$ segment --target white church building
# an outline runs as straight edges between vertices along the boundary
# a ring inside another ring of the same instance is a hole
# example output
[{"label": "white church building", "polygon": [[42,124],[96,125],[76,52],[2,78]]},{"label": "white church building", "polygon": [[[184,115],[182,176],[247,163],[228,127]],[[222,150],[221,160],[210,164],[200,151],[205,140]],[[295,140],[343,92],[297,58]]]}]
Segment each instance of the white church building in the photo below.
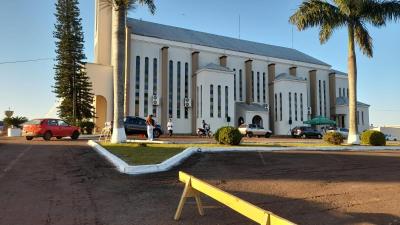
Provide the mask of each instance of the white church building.
[{"label": "white church building", "polygon": [[[174,132],[185,134],[194,133],[203,120],[211,125],[212,131],[226,125],[238,126],[241,122],[258,124],[273,131],[277,135],[287,135],[291,127],[303,125],[304,121],[318,116],[322,116],[335,120],[339,127],[348,127],[348,83],[347,74],[332,69],[330,65],[294,49],[237,39],[129,18],[127,23],[125,80],[125,115],[143,117],[152,114],[165,131],[169,117],[174,121]],[[113,79],[111,59],[111,24],[112,14],[110,8],[105,8],[96,1],[95,46],[95,62],[86,64],[87,73],[92,81],[95,97],[96,127],[102,128],[105,122],[113,120]],[[358,116],[358,131],[369,128],[369,105],[359,102],[357,110]]]}]

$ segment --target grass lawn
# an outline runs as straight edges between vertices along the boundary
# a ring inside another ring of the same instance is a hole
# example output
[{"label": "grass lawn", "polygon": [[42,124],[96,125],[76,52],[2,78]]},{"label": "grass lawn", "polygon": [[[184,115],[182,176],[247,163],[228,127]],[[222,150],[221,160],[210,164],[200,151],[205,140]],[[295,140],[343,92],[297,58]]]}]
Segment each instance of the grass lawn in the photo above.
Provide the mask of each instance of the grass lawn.
[{"label": "grass lawn", "polygon": [[[319,147],[336,146],[326,143],[297,143],[291,142],[287,143],[283,142],[273,142],[271,143],[242,143],[238,146],[231,146],[216,144],[146,144],[146,146],[142,146],[136,143],[119,144],[101,143],[102,146],[112,153],[119,157],[126,162],[131,165],[137,165],[158,164],[190,147],[208,148],[209,147],[221,147],[230,148],[241,147]],[[389,141],[388,146],[398,146],[398,143],[390,143]]]},{"label": "grass lawn", "polygon": [[101,143],[102,146],[112,153],[119,157],[126,162],[131,165],[138,165],[157,164],[183,151],[186,147],[178,146],[169,146],[171,145],[166,146],[162,146],[154,144],[149,144],[146,146],[141,146],[137,144],[119,144]]}]

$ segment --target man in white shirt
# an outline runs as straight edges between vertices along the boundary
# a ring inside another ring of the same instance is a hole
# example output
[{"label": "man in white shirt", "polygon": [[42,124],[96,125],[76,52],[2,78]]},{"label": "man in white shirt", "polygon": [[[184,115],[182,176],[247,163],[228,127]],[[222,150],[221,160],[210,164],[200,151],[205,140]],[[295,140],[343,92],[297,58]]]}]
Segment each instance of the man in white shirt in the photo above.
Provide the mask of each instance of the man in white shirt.
[{"label": "man in white shirt", "polygon": [[167,124],[167,128],[169,133],[169,136],[172,136],[173,132],[173,126],[172,119],[170,118]]}]

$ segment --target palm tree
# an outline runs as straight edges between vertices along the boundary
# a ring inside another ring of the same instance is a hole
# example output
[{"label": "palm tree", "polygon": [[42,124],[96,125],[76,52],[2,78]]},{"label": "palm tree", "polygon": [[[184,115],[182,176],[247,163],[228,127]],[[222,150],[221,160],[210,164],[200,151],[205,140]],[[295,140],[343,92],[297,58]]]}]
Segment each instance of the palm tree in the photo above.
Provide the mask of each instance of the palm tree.
[{"label": "palm tree", "polygon": [[348,73],[349,95],[349,131],[348,144],[358,144],[359,142],[357,131],[356,115],[357,109],[357,72],[355,46],[356,42],[363,53],[369,57],[373,57],[373,48],[372,39],[367,30],[366,23],[371,24],[376,27],[385,26],[387,21],[398,20],[400,17],[400,1],[362,0],[332,0],[332,4],[323,0],[307,0],[302,3],[297,11],[290,17],[289,22],[297,26],[300,31],[310,27],[320,27],[319,38],[322,45],[329,39],[336,28],[347,27],[348,33]]},{"label": "palm tree", "polygon": [[126,141],[126,133],[125,135],[123,116],[124,118],[124,85],[125,41],[126,24],[127,12],[131,9],[135,8],[138,4],[147,5],[151,13],[154,14],[156,8],[153,0],[102,0],[105,6],[111,6],[113,14],[112,17],[112,54],[114,97],[114,105],[113,132],[111,140],[112,143],[120,143]]}]

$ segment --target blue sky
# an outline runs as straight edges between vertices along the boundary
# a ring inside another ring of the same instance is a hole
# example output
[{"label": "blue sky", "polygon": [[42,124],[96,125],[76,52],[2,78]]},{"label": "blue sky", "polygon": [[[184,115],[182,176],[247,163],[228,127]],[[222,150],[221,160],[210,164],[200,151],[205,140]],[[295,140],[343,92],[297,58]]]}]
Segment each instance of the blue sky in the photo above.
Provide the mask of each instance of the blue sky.
[{"label": "blue sky", "polygon": [[[56,100],[52,90],[54,72],[52,60],[34,62],[10,64],[1,64],[2,62],[42,58],[54,58],[54,40],[52,36],[55,19],[53,14],[55,0],[42,0],[38,1],[24,0],[14,0],[12,1],[3,1],[0,10],[0,109],[1,113],[9,107],[14,110],[16,115],[32,117],[43,117],[49,110]],[[147,8],[139,7],[130,13],[130,17],[232,37],[238,37],[238,19],[240,14],[241,22],[241,38],[248,40],[288,47],[292,47],[292,27],[288,22],[289,17],[301,2],[301,0],[277,0],[273,1],[253,0],[251,4],[243,4],[249,1],[233,0],[218,1],[212,0],[196,1],[174,0],[163,1],[155,0],[158,8],[155,15],[149,15]],[[396,100],[400,93],[399,61],[397,56],[400,51],[400,44],[398,40],[400,33],[400,24],[389,23],[386,27],[378,29],[369,26],[370,33],[374,40],[374,58],[370,59],[364,56],[358,51],[358,100],[371,105],[370,112],[370,122],[375,125],[392,124],[400,124],[400,101]],[[315,28],[300,32],[294,29],[293,46],[297,49],[330,64],[336,69],[347,71],[347,49],[346,30],[336,30],[329,42],[321,46],[318,40],[318,32]],[[81,0],[80,7],[85,36],[85,52],[89,62],[93,60],[94,0]]]}]

